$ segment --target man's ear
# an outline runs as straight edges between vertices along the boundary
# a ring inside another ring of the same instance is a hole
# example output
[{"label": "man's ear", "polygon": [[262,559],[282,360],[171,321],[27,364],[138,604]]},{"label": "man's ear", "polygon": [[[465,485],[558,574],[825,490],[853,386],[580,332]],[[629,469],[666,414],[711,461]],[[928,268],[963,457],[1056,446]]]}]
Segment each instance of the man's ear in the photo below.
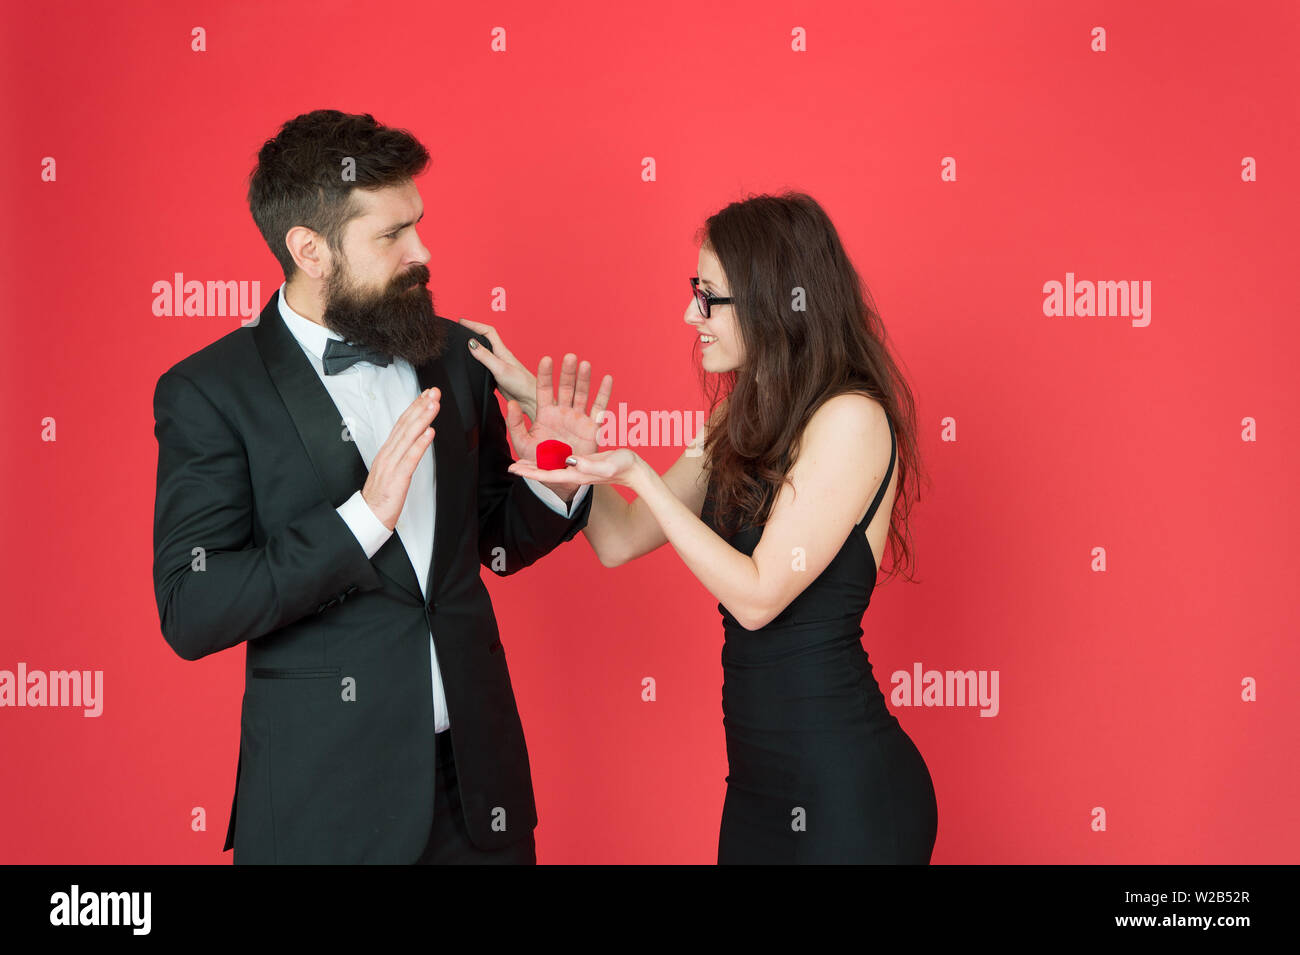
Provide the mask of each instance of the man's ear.
[{"label": "man's ear", "polygon": [[295,226],[286,233],[285,240],[286,246],[299,270],[309,277],[315,279],[323,279],[333,266],[331,251],[321,235],[305,226]]}]

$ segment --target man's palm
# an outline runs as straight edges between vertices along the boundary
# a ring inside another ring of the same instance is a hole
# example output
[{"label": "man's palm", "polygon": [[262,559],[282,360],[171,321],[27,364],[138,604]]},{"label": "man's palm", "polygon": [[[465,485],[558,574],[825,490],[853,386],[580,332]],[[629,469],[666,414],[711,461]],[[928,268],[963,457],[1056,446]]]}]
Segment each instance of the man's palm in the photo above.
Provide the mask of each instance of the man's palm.
[{"label": "man's palm", "polygon": [[575,354],[567,354],[562,366],[558,401],[553,393],[551,359],[543,356],[538,368],[537,383],[536,416],[530,428],[525,428],[523,414],[517,402],[509,401],[507,405],[507,424],[516,454],[523,459],[535,461],[537,444],[552,438],[568,444],[576,454],[585,455],[597,453],[598,417],[607,405],[612,389],[612,376],[605,375],[589,415],[586,410],[591,376],[590,363],[584,361],[580,368]]},{"label": "man's palm", "polygon": [[596,422],[586,414],[571,407],[566,408],[553,404],[541,408],[531,428],[525,428],[523,414],[516,403],[511,402],[514,411],[509,422],[511,438],[517,454],[521,459],[536,460],[536,447],[541,442],[550,439],[559,440],[569,445],[576,454],[595,454],[598,449],[596,438],[598,429]]}]

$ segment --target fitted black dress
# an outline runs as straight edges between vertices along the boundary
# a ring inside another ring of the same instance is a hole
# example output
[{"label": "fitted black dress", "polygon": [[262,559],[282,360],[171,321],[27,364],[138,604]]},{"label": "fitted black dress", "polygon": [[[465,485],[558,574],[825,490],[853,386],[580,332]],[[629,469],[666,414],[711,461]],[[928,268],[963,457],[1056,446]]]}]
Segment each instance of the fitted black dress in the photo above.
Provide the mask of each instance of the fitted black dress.
[{"label": "fitted black dress", "polygon": [[[720,603],[724,629],[722,703],[729,771],[718,846],[718,863],[929,863],[937,832],[937,807],[932,780],[921,754],[889,710],[860,641],[861,625],[879,571],[864,533],[888,489],[896,455],[895,445],[884,481],[868,510],[829,565],[781,614],[759,630],[746,631]],[[761,537],[761,529],[743,525],[728,542],[750,556]],[[700,516],[709,527],[716,527],[712,480]]]}]

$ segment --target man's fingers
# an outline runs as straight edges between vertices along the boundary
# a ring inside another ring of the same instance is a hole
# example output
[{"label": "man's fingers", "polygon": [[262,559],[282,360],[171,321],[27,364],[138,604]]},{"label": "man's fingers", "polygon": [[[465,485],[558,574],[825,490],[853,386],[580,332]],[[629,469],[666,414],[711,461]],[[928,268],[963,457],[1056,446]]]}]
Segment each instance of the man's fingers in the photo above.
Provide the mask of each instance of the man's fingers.
[{"label": "man's fingers", "polygon": [[423,439],[432,440],[432,433],[433,429],[430,421],[422,418],[417,418],[405,434],[403,442],[397,449],[399,463],[408,474],[413,472],[428,445]]},{"label": "man's fingers", "polygon": [[591,373],[591,363],[583,360],[578,367],[576,387],[573,398],[573,406],[585,413],[588,399]]},{"label": "man's fingers", "polygon": [[401,459],[402,469],[408,483],[435,434],[435,430],[431,426],[425,428],[423,432],[416,437]]},{"label": "man's fingers", "polygon": [[[423,394],[402,413],[391,432],[388,440],[381,449],[380,454],[392,454],[400,461],[413,444],[436,417],[440,407],[440,389],[434,388],[427,394]],[[432,409],[428,406],[432,400]]]},{"label": "man's fingers", "polygon": [[524,417],[520,405],[516,401],[508,400],[506,422],[512,445],[515,449],[522,449],[527,442],[528,430],[524,424]]},{"label": "man's fingers", "polygon": [[600,389],[591,410],[590,417],[599,424],[601,411],[603,412],[609,401],[612,392],[613,376],[607,374],[604,378]]},{"label": "man's fingers", "polygon": [[548,356],[544,356],[540,361],[538,366],[536,403],[538,412],[545,407],[555,404],[552,376],[552,359]]},{"label": "man's fingers", "polygon": [[567,353],[562,360],[559,393],[557,404],[562,408],[571,407],[574,403],[574,396],[576,373],[578,361],[576,355],[572,353]]},{"label": "man's fingers", "polygon": [[432,400],[436,403],[440,401],[441,393],[437,387],[432,387],[419,395],[408,406],[398,418],[398,423],[407,418],[421,414],[428,402]]},{"label": "man's fingers", "polygon": [[[390,435],[390,440],[395,438],[404,443],[414,438],[418,433],[418,428],[422,422],[426,424],[435,417],[440,407],[440,389],[432,388],[427,393],[423,393],[404,410],[395,423]],[[432,410],[427,406],[432,401]]]}]

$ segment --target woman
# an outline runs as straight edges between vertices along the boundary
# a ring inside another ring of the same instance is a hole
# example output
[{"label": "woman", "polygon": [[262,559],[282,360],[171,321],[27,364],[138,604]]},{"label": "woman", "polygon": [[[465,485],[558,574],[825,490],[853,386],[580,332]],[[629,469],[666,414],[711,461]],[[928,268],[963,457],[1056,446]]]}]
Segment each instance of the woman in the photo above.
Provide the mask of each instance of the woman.
[{"label": "woman", "polygon": [[[574,389],[573,356],[566,356],[559,405],[551,405],[549,357],[539,368],[542,421],[577,415],[585,427],[554,432],[578,436],[566,470],[538,470],[532,461],[516,461],[510,471],[550,483],[596,484],[585,534],[604,566],[617,566],[669,543],[719,603],[725,635],[723,705],[729,772],[718,846],[718,863],[929,863],[938,824],[935,794],[925,761],[886,705],[860,641],[860,623],[879,574],[875,557],[891,539],[906,560],[908,544],[894,517],[896,491],[917,466],[911,393],[886,349],[884,328],[826,213],[807,195],[789,193],[734,202],[707,220],[699,236],[698,274],[684,320],[696,333],[713,412],[698,441],[661,477],[630,448],[595,453],[594,422],[582,418],[591,371],[584,361]],[[506,394],[511,431],[522,430],[521,408],[536,420],[539,407],[522,404],[538,385],[489,326],[463,321],[490,340],[494,353],[473,349]],[[592,411],[598,419],[613,381],[607,376]],[[638,496],[628,503],[610,484],[629,486]]]}]

